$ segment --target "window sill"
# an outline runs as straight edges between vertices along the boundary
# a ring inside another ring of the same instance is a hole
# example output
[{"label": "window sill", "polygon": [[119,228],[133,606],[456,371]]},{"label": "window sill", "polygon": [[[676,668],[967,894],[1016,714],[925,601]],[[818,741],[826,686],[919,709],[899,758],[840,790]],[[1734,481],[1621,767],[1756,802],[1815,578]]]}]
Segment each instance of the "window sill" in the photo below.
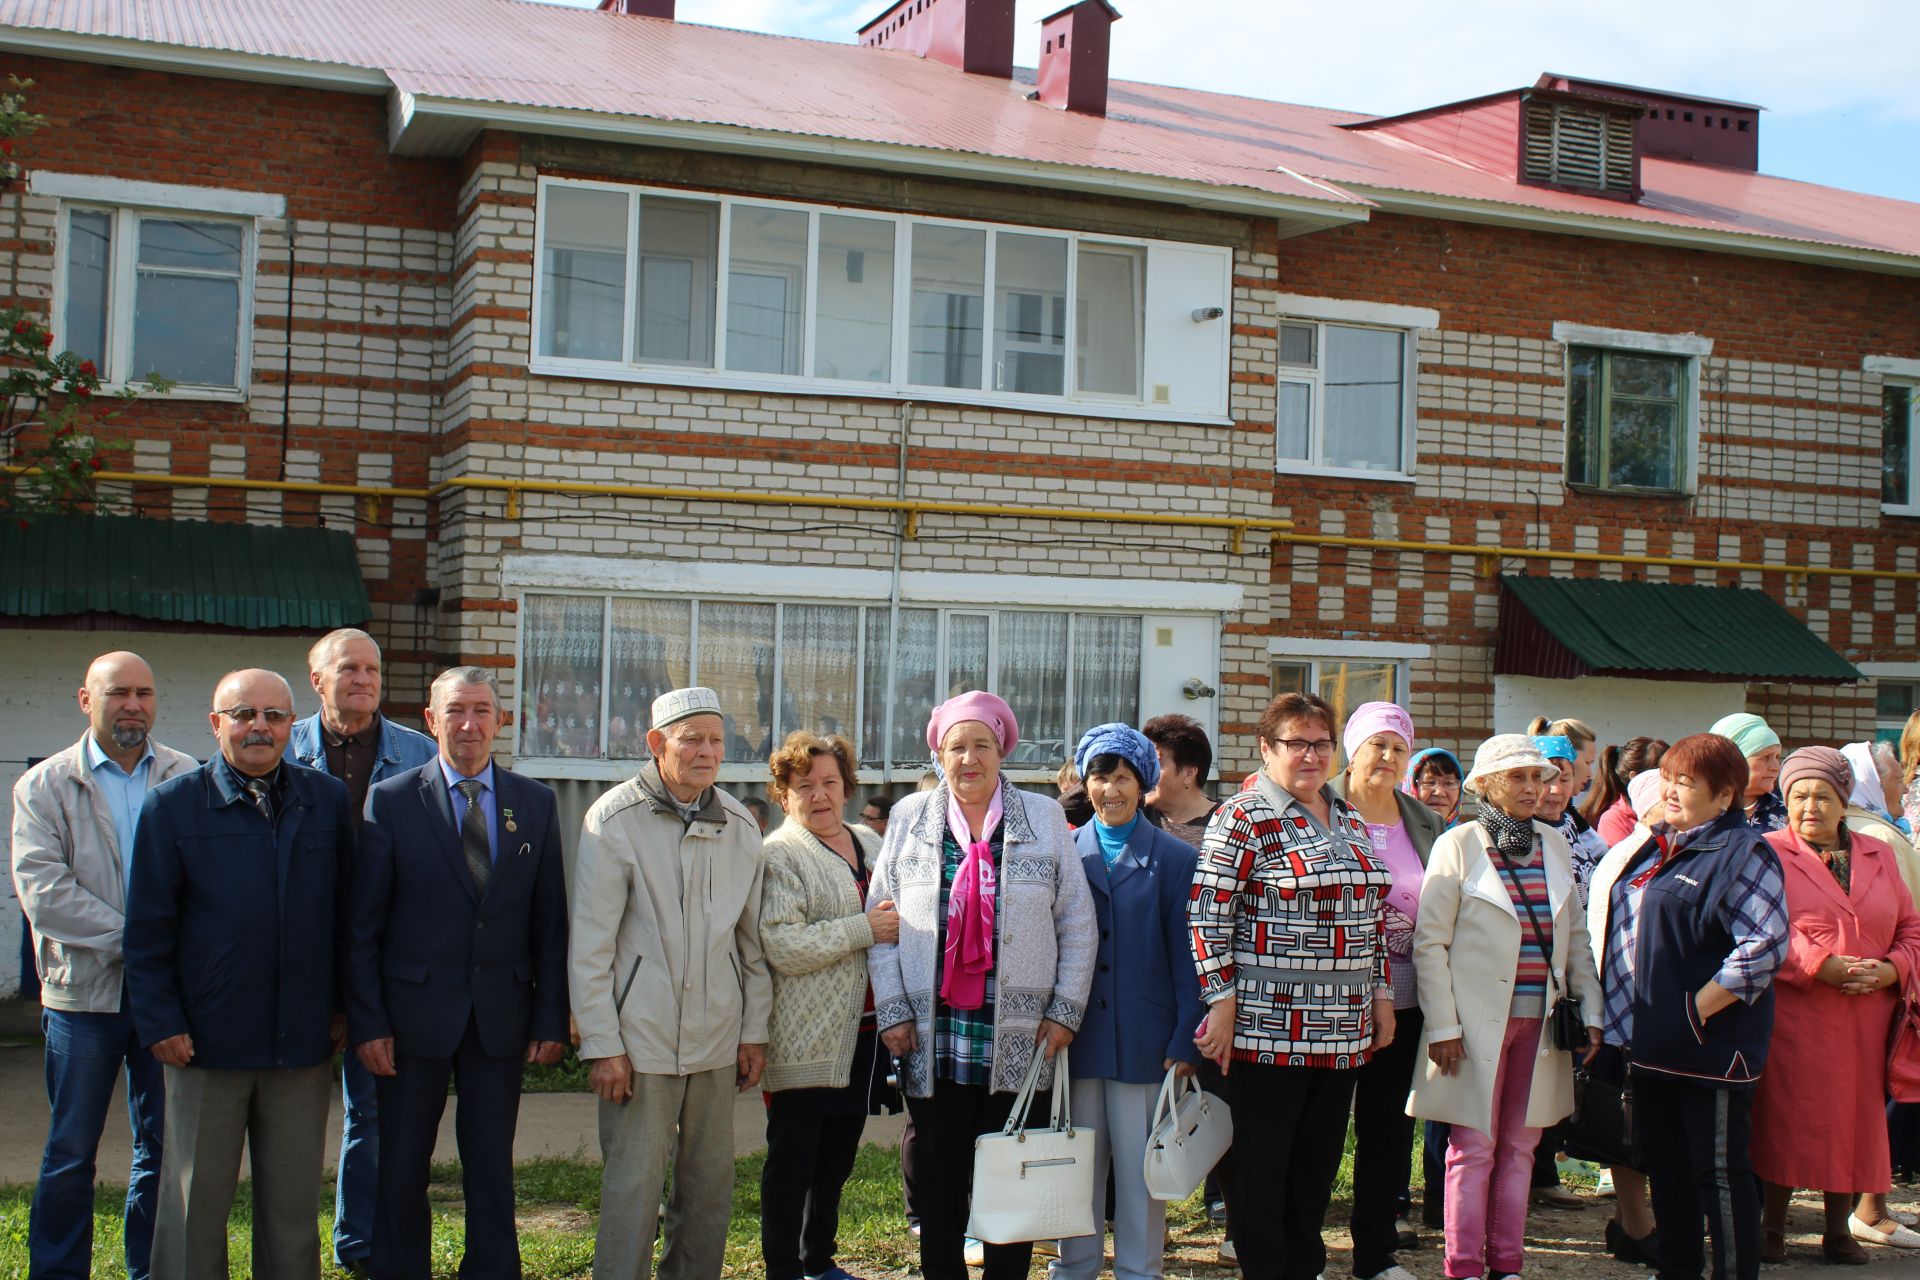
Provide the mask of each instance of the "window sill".
[{"label": "window sill", "polygon": [[1405,472],[1319,466],[1289,461],[1283,461],[1275,465],[1276,476],[1307,476],[1331,479],[1398,484],[1417,484],[1417,476]]},{"label": "window sill", "polygon": [[[237,388],[188,387],[176,386],[165,392],[156,391],[143,385],[133,387],[141,400],[245,404],[250,398],[250,391]],[[116,397],[128,389],[127,385],[102,383],[95,394],[97,398]]]},{"label": "window sill", "polygon": [[1881,514],[1886,517],[1892,517],[1904,519],[1920,518],[1920,504],[1898,505],[1883,504],[1881,508]]},{"label": "window sill", "polygon": [[1624,487],[1606,487],[1568,481],[1566,486],[1570,491],[1592,496],[1654,499],[1685,500],[1694,496],[1686,491],[1675,489],[1659,489]]},{"label": "window sill", "polygon": [[928,387],[899,388],[883,384],[849,383],[703,370],[645,369],[537,357],[527,365],[532,376],[642,385],[664,386],[719,392],[751,392],[794,397],[829,399],[842,398],[935,403],[1065,417],[1232,427],[1234,419],[1223,414],[1178,409],[1167,406],[1096,399],[1076,400]]}]

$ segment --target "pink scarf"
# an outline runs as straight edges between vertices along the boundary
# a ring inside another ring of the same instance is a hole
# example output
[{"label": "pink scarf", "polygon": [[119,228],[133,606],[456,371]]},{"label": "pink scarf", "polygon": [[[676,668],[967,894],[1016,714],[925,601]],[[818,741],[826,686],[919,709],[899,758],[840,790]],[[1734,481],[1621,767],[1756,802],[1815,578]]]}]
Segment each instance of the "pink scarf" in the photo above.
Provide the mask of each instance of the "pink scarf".
[{"label": "pink scarf", "polygon": [[948,823],[956,842],[966,851],[949,892],[946,941],[940,997],[951,1009],[976,1010],[984,1004],[986,976],[993,964],[993,931],[995,919],[995,870],[991,859],[990,838],[1004,815],[1000,792],[997,787],[985,817],[980,840],[971,840],[970,829],[957,800],[949,791]]}]

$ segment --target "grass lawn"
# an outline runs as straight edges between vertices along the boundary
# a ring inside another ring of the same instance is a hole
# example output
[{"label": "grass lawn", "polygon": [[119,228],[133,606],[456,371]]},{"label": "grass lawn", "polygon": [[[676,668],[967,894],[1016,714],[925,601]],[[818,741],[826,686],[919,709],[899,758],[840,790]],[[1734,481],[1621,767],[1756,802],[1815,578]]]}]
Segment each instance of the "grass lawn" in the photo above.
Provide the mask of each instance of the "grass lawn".
[{"label": "grass lawn", "polygon": [[[600,1195],[600,1166],[594,1161],[549,1158],[520,1164],[516,1176],[519,1234],[527,1280],[558,1280],[589,1275]],[[900,1276],[917,1267],[917,1242],[907,1231],[902,1213],[895,1149],[864,1146],[845,1192],[841,1230],[841,1262],[857,1274],[870,1277]],[[1220,1228],[1208,1223],[1198,1195],[1169,1209],[1169,1274],[1223,1280],[1238,1273],[1215,1260]],[[728,1232],[727,1276],[751,1277],[762,1275],[759,1241],[759,1185],[763,1155],[754,1153],[737,1161],[733,1210]],[[436,1277],[453,1275],[463,1239],[458,1164],[435,1164],[432,1194],[436,1216],[432,1262]],[[0,1186],[0,1276],[25,1276],[27,1268],[26,1240],[32,1187],[19,1184]],[[121,1277],[123,1186],[101,1184],[96,1200],[93,1276],[99,1280]],[[250,1185],[242,1182],[231,1220],[231,1275],[239,1280],[250,1275]],[[316,1184],[316,1207],[325,1277],[344,1276],[331,1265],[332,1191],[330,1178],[323,1189]],[[1331,1230],[1345,1227],[1351,1186],[1351,1134],[1327,1221]]]}]

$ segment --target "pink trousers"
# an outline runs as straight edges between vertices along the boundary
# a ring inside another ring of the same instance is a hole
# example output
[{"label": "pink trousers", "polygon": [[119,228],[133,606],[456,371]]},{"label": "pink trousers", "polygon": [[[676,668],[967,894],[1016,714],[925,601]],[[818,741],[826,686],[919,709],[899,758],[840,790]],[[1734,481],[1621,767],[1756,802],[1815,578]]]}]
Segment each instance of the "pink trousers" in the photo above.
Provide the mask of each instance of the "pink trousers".
[{"label": "pink trousers", "polygon": [[1445,1162],[1445,1275],[1451,1280],[1521,1272],[1533,1153],[1542,1131],[1525,1125],[1534,1065],[1540,1042],[1542,1019],[1508,1019],[1495,1076],[1491,1134],[1453,1124]]}]

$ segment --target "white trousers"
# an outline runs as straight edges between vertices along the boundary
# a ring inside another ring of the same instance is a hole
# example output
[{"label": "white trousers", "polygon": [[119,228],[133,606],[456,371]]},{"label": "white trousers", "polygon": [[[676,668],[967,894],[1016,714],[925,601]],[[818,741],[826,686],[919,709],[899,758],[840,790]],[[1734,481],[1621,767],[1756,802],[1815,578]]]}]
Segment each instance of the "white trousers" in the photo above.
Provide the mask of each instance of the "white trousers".
[{"label": "white trousers", "polygon": [[1061,1255],[1049,1265],[1049,1280],[1096,1280],[1104,1259],[1104,1233],[1097,1228],[1106,1220],[1106,1171],[1111,1163],[1115,1193],[1113,1223],[1115,1280],[1160,1280],[1164,1273],[1166,1203],[1149,1197],[1143,1175],[1144,1156],[1160,1084],[1133,1084],[1110,1080],[1085,1080],[1071,1082],[1071,1104],[1075,1127],[1086,1126],[1094,1131],[1093,1219],[1096,1225],[1095,1234],[1061,1241]]}]

